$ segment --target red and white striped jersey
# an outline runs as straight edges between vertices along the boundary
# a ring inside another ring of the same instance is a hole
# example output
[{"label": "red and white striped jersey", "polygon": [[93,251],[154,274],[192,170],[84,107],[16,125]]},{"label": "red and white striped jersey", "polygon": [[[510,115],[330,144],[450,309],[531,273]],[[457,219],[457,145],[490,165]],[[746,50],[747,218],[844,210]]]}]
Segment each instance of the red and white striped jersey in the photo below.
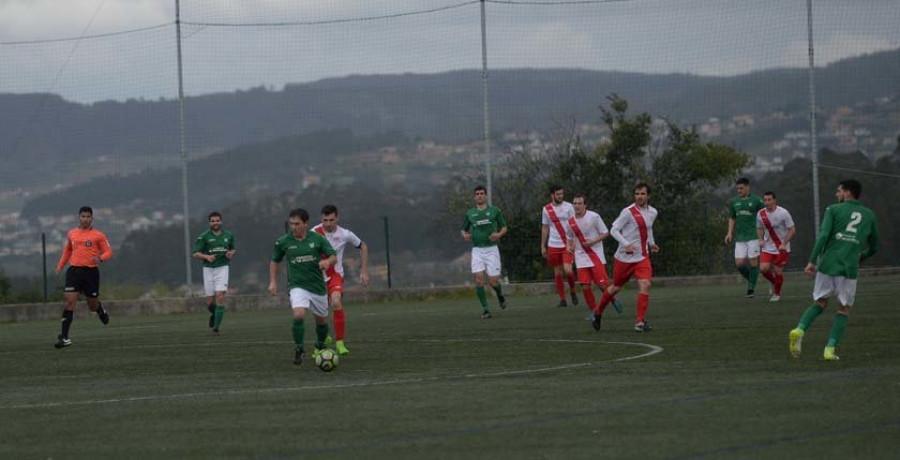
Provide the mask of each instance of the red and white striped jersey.
[{"label": "red and white striped jersey", "polygon": [[337,253],[335,265],[332,267],[337,273],[343,277],[344,272],[342,263],[344,252],[344,248],[349,244],[354,247],[360,248],[362,244],[362,240],[350,230],[339,226],[332,232],[326,232],[322,224],[318,224],[312,230],[323,235],[324,235]]},{"label": "red and white striped jersey", "polygon": [[[546,206],[543,206],[541,214],[542,225],[549,226],[548,248],[565,248],[566,244],[563,239],[564,235],[561,236],[557,230],[555,224],[551,219],[547,211]],[[575,215],[574,208],[570,202],[565,201],[559,205],[552,205],[561,226],[567,232],[569,218]]]},{"label": "red and white striped jersey", "polygon": [[[772,254],[778,254],[779,250],[768,230],[764,224],[762,217],[762,212],[765,211],[770,222],[778,238],[778,241],[785,241],[789,234],[789,229],[794,227],[794,222],[789,212],[784,208],[777,205],[775,211],[769,211],[765,208],[757,213],[757,229],[763,229],[764,241],[764,246],[760,249],[764,252]],[[790,241],[785,246],[786,252],[790,252]]]},{"label": "red and white striped jersey", "polygon": [[[598,213],[588,210],[586,210],[584,215],[580,218],[574,217],[576,224],[586,240],[596,239],[599,235],[610,232]],[[585,267],[593,267],[594,265],[591,259],[579,241],[570,225],[567,229],[567,235],[574,243],[574,247],[575,265],[580,268]],[[599,258],[602,263],[606,265],[606,261],[603,246],[603,242],[599,241],[589,247]]]},{"label": "red and white striped jersey", "polygon": [[[630,263],[640,262],[649,255],[649,246],[655,244],[653,233],[653,225],[658,214],[657,210],[648,204],[645,208],[640,208],[635,203],[622,210],[620,214],[613,223],[610,232],[619,244],[614,257],[621,262]],[[639,225],[635,215],[636,211],[642,217],[643,225]],[[635,248],[631,254],[626,253],[625,249],[629,244]]]}]

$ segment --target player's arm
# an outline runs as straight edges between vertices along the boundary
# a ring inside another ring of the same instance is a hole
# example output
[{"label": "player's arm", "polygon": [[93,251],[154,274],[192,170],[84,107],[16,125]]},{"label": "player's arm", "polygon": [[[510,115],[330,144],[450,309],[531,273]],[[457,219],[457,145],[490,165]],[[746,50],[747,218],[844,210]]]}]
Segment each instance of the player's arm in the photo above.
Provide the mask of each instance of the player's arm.
[{"label": "player's arm", "polygon": [[336,252],[328,241],[324,237],[322,238],[323,242],[320,251],[321,254],[327,256],[327,257],[319,261],[319,268],[322,270],[326,270],[335,264],[337,259],[336,256]]},{"label": "player's arm", "polygon": [[55,271],[58,274],[70,259],[73,250],[72,245],[71,238],[67,235],[65,244],[63,247],[63,251],[59,260]]},{"label": "player's arm", "polygon": [[615,219],[610,230],[610,233],[615,240],[625,249],[626,253],[632,253],[634,249],[630,241],[628,241],[622,233],[622,231],[631,213],[626,209]]},{"label": "player's arm", "polygon": [[271,296],[276,295],[277,289],[277,283],[276,281],[278,273],[278,267],[285,255],[284,248],[281,247],[280,241],[276,241],[274,248],[273,255],[269,265],[269,283],[268,290]]},{"label": "player's arm", "polygon": [[824,250],[832,230],[834,220],[832,214],[832,207],[827,207],[820,231],[811,254],[807,265],[804,271],[810,274],[814,274],[815,273],[819,258]]},{"label": "player's arm", "polygon": [[214,255],[206,254],[205,245],[206,247],[205,241],[201,235],[196,241],[194,247],[194,252],[192,253],[192,257],[201,260],[209,262],[214,262]]},{"label": "player's arm", "polygon": [[761,218],[757,213],[757,220],[756,231],[758,238],[760,249],[763,249],[765,246],[764,229]]},{"label": "player's arm", "polygon": [[794,237],[796,234],[796,230],[795,226],[792,226],[788,228],[788,234],[784,241],[783,239],[782,245],[778,248],[780,251],[784,251],[789,243]]},{"label": "player's arm", "polygon": [[730,244],[733,239],[733,235],[735,226],[735,220],[733,217],[729,217],[728,220],[728,229],[724,239],[725,244]]},{"label": "player's arm", "polygon": [[99,251],[100,251],[98,263],[107,261],[113,257],[113,251],[111,247],[105,234],[100,233],[100,236],[98,246]]},{"label": "player's arm", "polygon": [[508,231],[507,224],[503,215],[498,208],[496,219],[496,225],[499,230],[491,234],[489,237],[491,241],[498,241],[507,234]]},{"label": "player's arm", "polygon": [[471,234],[470,230],[471,228],[471,224],[467,215],[464,220],[463,226],[460,231],[462,238],[467,241],[471,241]]},{"label": "player's arm", "polygon": [[877,220],[875,220],[873,214],[873,218],[872,227],[869,236],[867,240],[867,246],[861,254],[861,261],[873,255],[878,251],[879,243],[879,237],[877,224]]},{"label": "player's arm", "polygon": [[541,253],[543,257],[547,257],[548,247],[547,247],[549,235],[549,228],[547,224],[542,224],[541,233]]},{"label": "player's arm", "polygon": [[234,237],[232,234],[230,240],[228,250],[226,251],[225,256],[228,260],[231,260],[236,253],[236,248],[234,242]]},{"label": "player's arm", "polygon": [[365,242],[361,242],[359,246],[361,253],[361,263],[360,282],[365,286],[369,286],[368,264],[368,247]]}]

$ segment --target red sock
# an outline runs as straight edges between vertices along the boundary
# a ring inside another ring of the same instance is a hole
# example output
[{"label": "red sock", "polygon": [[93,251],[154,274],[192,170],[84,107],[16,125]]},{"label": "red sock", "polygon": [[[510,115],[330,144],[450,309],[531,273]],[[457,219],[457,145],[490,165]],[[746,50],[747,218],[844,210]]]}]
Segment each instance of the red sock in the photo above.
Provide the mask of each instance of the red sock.
[{"label": "red sock", "polygon": [[575,288],[575,279],[574,272],[567,274],[568,283],[570,290],[570,292],[574,292]]},{"label": "red sock", "polygon": [[649,294],[638,293],[637,298],[637,306],[636,304],[637,311],[637,322],[643,322],[645,319],[645,314],[649,306]]},{"label": "red sock", "polygon": [[594,311],[596,315],[602,315],[606,307],[613,298],[606,290],[604,290],[599,303]]},{"label": "red sock", "polygon": [[775,277],[774,285],[774,289],[773,290],[775,295],[779,295],[780,296],[784,280],[783,274],[777,274]]},{"label": "red sock", "polygon": [[554,280],[560,301],[565,301],[565,290],[563,281],[562,274],[556,274]]},{"label": "red sock", "polygon": [[339,310],[334,310],[333,315],[333,320],[335,331],[335,340],[339,341],[343,340],[345,332],[345,314],[343,309]]},{"label": "red sock", "polygon": [[768,271],[761,272],[764,277],[768,280],[774,285],[776,283],[776,279],[774,274],[772,270],[768,270]]},{"label": "red sock", "polygon": [[582,292],[589,310],[593,311],[596,309],[595,298],[591,289],[589,285],[582,285]]}]

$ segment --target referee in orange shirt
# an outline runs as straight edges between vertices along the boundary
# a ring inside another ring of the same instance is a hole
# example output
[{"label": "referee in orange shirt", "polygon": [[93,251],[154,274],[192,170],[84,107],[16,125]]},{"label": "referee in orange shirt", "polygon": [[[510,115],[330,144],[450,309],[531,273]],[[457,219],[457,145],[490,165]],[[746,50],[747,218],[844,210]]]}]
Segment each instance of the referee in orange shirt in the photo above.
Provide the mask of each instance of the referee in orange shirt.
[{"label": "referee in orange shirt", "polygon": [[97,313],[99,319],[104,325],[109,323],[109,316],[99,300],[99,265],[112,257],[113,253],[105,234],[92,227],[93,211],[91,207],[84,206],[79,209],[79,226],[69,231],[66,240],[61,257],[56,268],[56,274],[60,273],[67,263],[71,264],[66,272],[61,332],[55,347],[59,349],[69,346],[73,343],[69,338],[69,331],[74,318],[74,312],[79,292],[85,295],[90,310]]}]

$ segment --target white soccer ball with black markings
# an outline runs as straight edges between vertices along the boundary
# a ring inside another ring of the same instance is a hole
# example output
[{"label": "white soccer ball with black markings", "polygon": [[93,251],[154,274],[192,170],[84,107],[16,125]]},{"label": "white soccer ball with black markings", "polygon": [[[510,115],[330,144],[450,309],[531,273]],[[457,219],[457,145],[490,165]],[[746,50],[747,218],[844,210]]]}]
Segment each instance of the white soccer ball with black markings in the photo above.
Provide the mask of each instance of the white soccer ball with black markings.
[{"label": "white soccer ball with black markings", "polygon": [[333,350],[329,349],[325,349],[318,353],[315,359],[316,366],[323,371],[328,372],[334,370],[338,366],[339,362],[339,356]]}]

